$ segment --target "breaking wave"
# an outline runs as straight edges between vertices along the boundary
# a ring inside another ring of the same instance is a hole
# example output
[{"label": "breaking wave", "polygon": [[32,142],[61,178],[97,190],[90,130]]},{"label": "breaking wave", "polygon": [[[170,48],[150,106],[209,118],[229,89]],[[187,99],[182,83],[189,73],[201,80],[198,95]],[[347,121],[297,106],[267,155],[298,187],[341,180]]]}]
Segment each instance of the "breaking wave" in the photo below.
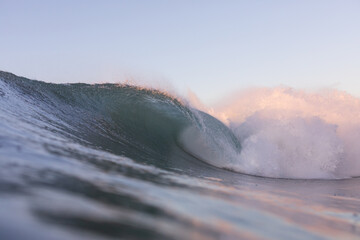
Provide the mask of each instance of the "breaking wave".
[{"label": "breaking wave", "polygon": [[54,84],[31,80],[0,71],[0,137],[3,146],[15,141],[34,147],[45,146],[49,154],[59,154],[56,150],[66,141],[79,144],[88,149],[100,149],[144,163],[148,163],[167,168],[191,168],[202,164],[204,171],[209,165],[242,173],[266,177],[312,179],[316,178],[329,179],[354,177],[360,175],[360,150],[357,146],[360,139],[360,100],[343,92],[333,90],[320,93],[308,93],[287,88],[255,89],[238,93],[217,108],[199,110],[186,100],[159,90],[124,84]]}]

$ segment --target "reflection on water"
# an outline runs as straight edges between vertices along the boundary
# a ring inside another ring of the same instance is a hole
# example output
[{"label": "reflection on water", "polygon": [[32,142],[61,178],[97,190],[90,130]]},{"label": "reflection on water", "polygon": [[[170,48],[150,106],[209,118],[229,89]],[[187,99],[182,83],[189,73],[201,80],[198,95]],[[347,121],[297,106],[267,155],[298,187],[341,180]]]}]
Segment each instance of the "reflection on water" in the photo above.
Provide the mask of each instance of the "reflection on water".
[{"label": "reflection on water", "polygon": [[[16,163],[10,159],[2,159],[0,174],[0,192],[3,206],[0,211],[0,239],[20,239],[25,232],[35,239],[75,239],[85,235],[91,239],[106,238],[145,239],[234,239],[239,238],[258,239],[352,239],[360,235],[358,210],[360,205],[359,179],[327,181],[300,180],[281,180],[252,177],[221,170],[211,173],[211,171],[197,172],[196,177],[190,173],[181,173],[140,164],[127,159],[99,151],[88,158],[88,164],[84,165],[84,159],[78,160],[76,165],[56,167],[45,163],[39,164],[33,156],[29,156],[30,161],[17,159]],[[18,227],[9,228],[10,223]],[[102,157],[101,164],[95,164]]]}]

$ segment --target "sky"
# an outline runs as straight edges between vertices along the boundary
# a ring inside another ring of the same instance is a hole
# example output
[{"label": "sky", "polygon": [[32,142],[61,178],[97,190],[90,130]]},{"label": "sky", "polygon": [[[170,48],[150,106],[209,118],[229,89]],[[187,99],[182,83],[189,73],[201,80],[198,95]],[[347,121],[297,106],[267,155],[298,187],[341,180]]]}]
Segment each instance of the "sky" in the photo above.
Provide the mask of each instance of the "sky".
[{"label": "sky", "polygon": [[38,1],[0,0],[0,70],[7,71],[33,79],[56,83],[75,82],[97,83],[122,81],[128,78],[139,79],[147,81],[163,81],[169,83],[181,92],[189,88],[205,103],[215,102],[235,90],[251,87],[273,87],[281,85],[305,89],[336,88],[360,97],[360,1],[342,0],[244,1],[181,0],[177,1],[163,0],[142,1],[138,0],[118,1],[65,0],[61,1],[49,0]]}]

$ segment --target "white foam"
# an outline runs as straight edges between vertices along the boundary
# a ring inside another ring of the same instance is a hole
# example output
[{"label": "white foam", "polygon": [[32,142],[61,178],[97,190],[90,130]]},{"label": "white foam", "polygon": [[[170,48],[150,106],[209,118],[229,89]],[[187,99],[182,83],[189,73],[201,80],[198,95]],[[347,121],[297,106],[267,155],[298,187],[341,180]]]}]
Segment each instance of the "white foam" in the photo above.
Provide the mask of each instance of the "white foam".
[{"label": "white foam", "polygon": [[304,179],[321,178],[329,179],[336,178],[346,178],[360,175],[360,99],[338,90],[328,90],[315,93],[281,87],[279,88],[261,88],[242,91],[235,94],[209,113],[221,120],[230,127],[242,144],[242,152],[225,159],[218,159],[215,165],[244,173],[277,178],[300,178]]}]

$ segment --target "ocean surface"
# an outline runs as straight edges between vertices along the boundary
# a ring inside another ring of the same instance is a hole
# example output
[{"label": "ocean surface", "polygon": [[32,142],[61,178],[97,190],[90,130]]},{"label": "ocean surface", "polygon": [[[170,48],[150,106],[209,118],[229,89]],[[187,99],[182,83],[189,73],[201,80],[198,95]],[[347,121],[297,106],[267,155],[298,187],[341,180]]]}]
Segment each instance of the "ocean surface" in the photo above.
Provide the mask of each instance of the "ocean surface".
[{"label": "ocean surface", "polygon": [[31,80],[5,72],[0,72],[0,240],[21,239],[47,240],[56,239],[311,239],[360,239],[360,147],[360,100],[338,91],[322,94],[308,93],[284,88],[276,89],[261,89],[239,94],[216,109],[208,109],[162,90],[124,84],[54,84]]}]

